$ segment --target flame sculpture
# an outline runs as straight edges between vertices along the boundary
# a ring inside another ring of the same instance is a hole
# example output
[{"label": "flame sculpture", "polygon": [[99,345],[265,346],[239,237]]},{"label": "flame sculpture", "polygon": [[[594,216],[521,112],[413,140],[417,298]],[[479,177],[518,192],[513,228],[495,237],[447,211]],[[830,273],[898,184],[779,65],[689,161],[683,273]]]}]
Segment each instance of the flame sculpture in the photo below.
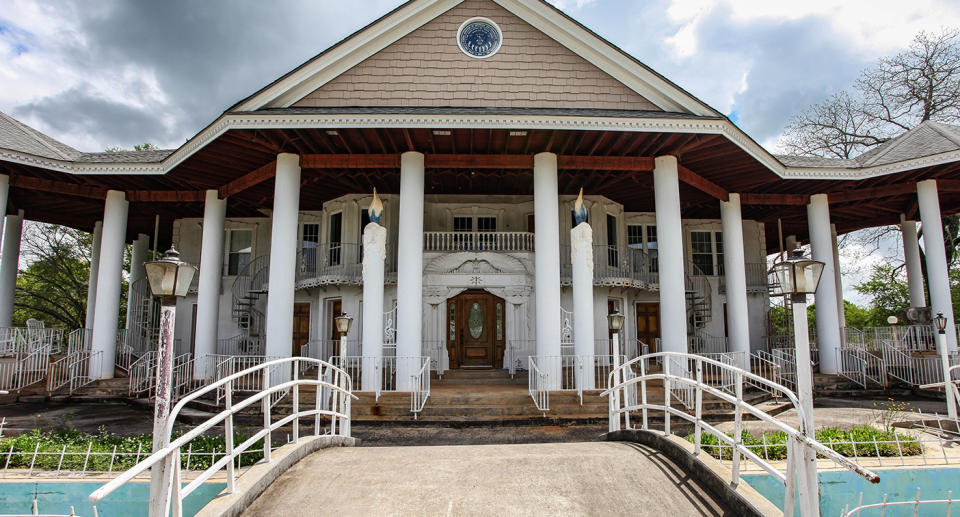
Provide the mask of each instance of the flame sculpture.
[{"label": "flame sculpture", "polygon": [[373,199],[370,204],[368,208],[368,212],[370,221],[374,223],[380,224],[383,215],[384,209],[383,204],[379,198],[377,194],[376,187],[373,190]]},{"label": "flame sculpture", "polygon": [[583,201],[583,189],[581,188],[577,199],[574,206],[574,215],[576,226],[587,221],[588,215],[585,207]]}]

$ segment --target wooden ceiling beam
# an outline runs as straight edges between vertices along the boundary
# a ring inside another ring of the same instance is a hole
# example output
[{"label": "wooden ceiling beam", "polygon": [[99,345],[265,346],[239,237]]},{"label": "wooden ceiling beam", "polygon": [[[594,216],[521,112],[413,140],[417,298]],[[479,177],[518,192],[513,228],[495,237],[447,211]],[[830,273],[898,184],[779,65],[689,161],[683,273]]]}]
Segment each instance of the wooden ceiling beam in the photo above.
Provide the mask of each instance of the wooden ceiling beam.
[{"label": "wooden ceiling beam", "polygon": [[273,161],[249,173],[226,184],[219,189],[219,198],[225,198],[243,191],[260,183],[274,176],[276,171],[276,161]]},{"label": "wooden ceiling beam", "polygon": [[30,190],[43,191],[57,194],[101,200],[105,199],[108,188],[97,187],[38,178],[30,176],[16,175],[10,177],[9,182],[10,186],[23,189]]},{"label": "wooden ceiling beam", "polygon": [[[494,155],[482,154],[426,154],[425,159],[425,167],[429,169],[468,169],[533,170],[533,156],[517,154]],[[301,167],[307,169],[398,169],[400,165],[400,154],[305,154],[300,157]],[[558,169],[567,170],[619,171],[653,171],[654,161],[649,157],[593,156],[558,156]]]},{"label": "wooden ceiling beam", "polygon": [[729,201],[729,192],[711,181],[697,174],[691,170],[683,166],[678,166],[678,174],[679,180],[717,199],[724,201]]},{"label": "wooden ceiling beam", "polygon": [[133,202],[172,202],[193,203],[205,201],[205,190],[132,190],[126,192],[128,201]]},{"label": "wooden ceiling beam", "polygon": [[741,204],[746,205],[779,205],[802,206],[809,204],[809,195],[803,194],[756,193],[740,193]]},{"label": "wooden ceiling beam", "polygon": [[843,203],[875,199],[880,198],[915,193],[916,191],[916,183],[900,183],[840,192],[827,192],[830,203]]}]

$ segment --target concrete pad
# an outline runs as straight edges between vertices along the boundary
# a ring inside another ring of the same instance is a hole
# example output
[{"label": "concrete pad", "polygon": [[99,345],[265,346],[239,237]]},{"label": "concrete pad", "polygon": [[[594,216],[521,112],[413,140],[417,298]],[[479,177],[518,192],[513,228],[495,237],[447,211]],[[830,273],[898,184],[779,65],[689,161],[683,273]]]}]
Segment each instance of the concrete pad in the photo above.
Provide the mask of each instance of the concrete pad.
[{"label": "concrete pad", "polygon": [[242,514],[250,517],[265,516],[336,515],[340,516],[397,515],[476,515],[480,516],[543,515],[651,515],[664,516],[732,515],[697,481],[662,454],[644,445],[612,442],[589,443],[523,444],[466,446],[350,448],[324,450],[304,458],[280,477]]}]

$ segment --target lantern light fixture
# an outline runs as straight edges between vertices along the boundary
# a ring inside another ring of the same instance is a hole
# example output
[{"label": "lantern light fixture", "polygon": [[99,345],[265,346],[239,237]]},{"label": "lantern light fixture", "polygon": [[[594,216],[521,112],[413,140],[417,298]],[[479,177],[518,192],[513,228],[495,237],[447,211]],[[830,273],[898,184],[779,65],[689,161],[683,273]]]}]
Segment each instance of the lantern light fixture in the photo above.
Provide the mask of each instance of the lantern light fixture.
[{"label": "lantern light fixture", "polygon": [[181,297],[186,296],[198,268],[193,265],[180,260],[178,253],[172,246],[160,260],[143,263],[152,294],[159,298]]}]

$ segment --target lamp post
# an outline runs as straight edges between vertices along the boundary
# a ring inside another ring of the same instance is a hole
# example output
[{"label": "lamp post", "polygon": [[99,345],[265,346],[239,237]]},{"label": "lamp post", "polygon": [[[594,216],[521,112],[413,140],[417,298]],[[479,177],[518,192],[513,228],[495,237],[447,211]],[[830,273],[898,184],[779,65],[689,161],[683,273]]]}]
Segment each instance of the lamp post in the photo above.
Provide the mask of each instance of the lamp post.
[{"label": "lamp post", "polygon": [[[174,350],[174,335],[176,304],[177,299],[186,295],[198,268],[180,260],[178,253],[172,246],[162,259],[143,264],[152,294],[161,300],[161,312],[157,362],[153,435],[153,451],[157,452],[169,445],[168,423],[170,411]],[[174,456],[170,455],[166,460],[153,466],[151,470],[151,489],[149,515],[153,517],[166,516],[169,508]]]},{"label": "lamp post", "polygon": [[[787,259],[773,265],[771,271],[776,275],[784,295],[791,296],[795,344],[796,384],[797,393],[803,413],[803,431],[808,436],[814,438],[813,395],[813,386],[806,299],[808,294],[815,294],[825,263],[806,258],[802,249],[791,250]],[[811,449],[804,447],[801,475],[802,483],[806,486],[801,491],[801,509],[804,515],[819,515],[816,455]]]},{"label": "lamp post", "polygon": [[947,413],[949,418],[956,421],[958,417],[956,400],[954,398],[955,393],[950,385],[952,381],[950,371],[950,365],[946,339],[946,328],[948,320],[940,311],[934,319],[934,323],[937,330],[937,344],[941,358],[947,406]]},{"label": "lamp post", "polygon": [[334,318],[337,330],[340,335],[339,355],[341,359],[341,367],[346,368],[345,362],[347,357],[346,346],[346,336],[349,332],[351,328],[353,318],[344,313],[340,313],[342,314]]},{"label": "lamp post", "polygon": [[[619,334],[624,322],[624,315],[617,313],[608,314],[608,323],[609,329],[612,333],[612,341],[613,363],[615,371],[619,369],[620,363],[620,349]],[[620,374],[618,373],[614,381],[615,383],[619,383]]]}]

